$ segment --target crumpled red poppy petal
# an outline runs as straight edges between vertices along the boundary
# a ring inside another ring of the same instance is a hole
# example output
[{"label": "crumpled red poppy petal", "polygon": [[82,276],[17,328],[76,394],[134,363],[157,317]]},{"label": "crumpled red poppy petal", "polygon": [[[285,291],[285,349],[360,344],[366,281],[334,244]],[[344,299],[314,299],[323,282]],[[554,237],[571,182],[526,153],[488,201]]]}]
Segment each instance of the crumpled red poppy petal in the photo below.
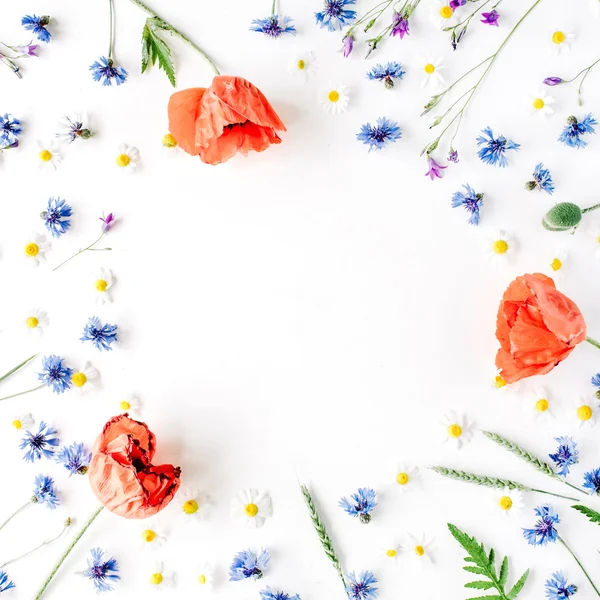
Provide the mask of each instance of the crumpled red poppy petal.
[{"label": "crumpled red poppy petal", "polygon": [[168,106],[169,130],[177,142],[179,147],[189,154],[196,156],[199,152],[196,128],[196,122],[200,112],[201,104],[206,88],[190,88],[175,93],[171,95]]}]

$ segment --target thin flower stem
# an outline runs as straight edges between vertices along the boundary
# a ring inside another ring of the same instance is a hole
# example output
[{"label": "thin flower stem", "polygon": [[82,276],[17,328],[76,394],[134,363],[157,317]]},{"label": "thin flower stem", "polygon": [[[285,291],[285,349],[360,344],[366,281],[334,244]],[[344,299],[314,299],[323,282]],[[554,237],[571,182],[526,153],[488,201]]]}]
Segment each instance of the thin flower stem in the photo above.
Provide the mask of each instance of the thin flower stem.
[{"label": "thin flower stem", "polygon": [[109,39],[108,60],[112,59],[113,50],[114,44],[114,0],[109,0]]},{"label": "thin flower stem", "polygon": [[594,66],[600,62],[600,59],[597,60],[587,67],[583,69],[575,76],[571,79],[567,80],[563,80],[562,84],[563,83],[570,83],[574,81],[578,78],[585,72],[589,72]]},{"label": "thin flower stem", "polygon": [[440,98],[442,97],[455,87],[460,81],[470,74],[476,70],[484,64],[492,59],[495,55],[491,55],[485,59],[465,73],[454,82],[445,90],[440,94]]},{"label": "thin flower stem", "polygon": [[597,341],[592,338],[588,337],[587,336],[586,341],[589,343],[599,349],[600,349],[600,342]]},{"label": "thin flower stem", "polygon": [[2,376],[0,378],[0,382],[7,378],[14,373],[20,369],[32,360],[37,356],[38,356],[38,353],[36,353],[12,369]]},{"label": "thin flower stem", "polygon": [[78,252],[67,259],[61,263],[56,267],[51,271],[53,272],[55,271],[70,261],[84,252],[90,250],[92,250],[94,246],[102,240],[104,236],[107,232],[103,231],[99,238],[87,247],[79,250]]},{"label": "thin flower stem", "polygon": [[558,537],[559,541],[561,542],[574,559],[588,580],[594,590],[598,596],[600,596],[600,592],[592,580],[580,561],[575,554],[563,539],[559,535]]},{"label": "thin flower stem", "polygon": [[44,383],[34,388],[27,390],[14,394],[0,398],[0,401],[6,400],[21,396],[38,390],[44,387]]},{"label": "thin flower stem", "polygon": [[31,504],[31,502],[29,501],[20,507],[5,520],[0,526],[0,530],[1,530],[16,516],[23,510]]},{"label": "thin flower stem", "polygon": [[573,489],[585,495],[587,495],[588,491],[587,493],[585,490],[578,487],[570,483],[563,479],[562,478],[562,482]]},{"label": "thin flower stem", "polygon": [[159,16],[152,10],[141,0],[129,0],[152,17],[160,20],[167,30],[190,46],[206,59],[212,67],[216,74],[220,76],[220,72],[216,65],[206,52],[198,46],[177,29]]},{"label": "thin flower stem", "polygon": [[563,495],[543,490],[537,489],[533,489],[532,487],[531,491],[541,493],[555,497],[572,501],[574,499],[570,497]]},{"label": "thin flower stem", "polygon": [[90,518],[84,525],[72,542],[61,556],[53,569],[34,598],[34,600],[39,600],[42,596],[50,583],[66,559],[70,553],[103,509],[105,507],[100,506],[93,514]]},{"label": "thin flower stem", "polygon": [[378,7],[384,6],[384,8],[380,10],[379,14],[376,19],[391,5],[394,0],[386,0],[378,4],[374,7],[368,11],[353,24],[346,33],[346,36],[351,35],[354,30],[368,18],[380,8]]},{"label": "thin flower stem", "polygon": [[475,11],[474,11],[464,20],[456,25],[442,29],[446,32],[454,30],[466,23],[467,27],[473,17],[479,12],[488,4],[493,0],[486,0],[483,5],[477,7]]},{"label": "thin flower stem", "polygon": [[590,207],[581,210],[582,214],[584,214],[600,208],[600,204],[597,204]]},{"label": "thin flower stem", "polygon": [[273,0],[271,13],[272,17],[275,13],[276,4],[277,0]]}]

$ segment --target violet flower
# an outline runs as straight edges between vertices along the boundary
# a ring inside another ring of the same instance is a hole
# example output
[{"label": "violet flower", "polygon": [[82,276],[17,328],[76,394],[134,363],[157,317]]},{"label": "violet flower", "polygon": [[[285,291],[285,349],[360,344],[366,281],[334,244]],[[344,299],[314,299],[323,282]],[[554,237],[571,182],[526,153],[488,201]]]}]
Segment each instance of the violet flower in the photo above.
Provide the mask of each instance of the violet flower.
[{"label": "violet flower", "polygon": [[392,25],[392,29],[390,35],[394,36],[398,35],[403,40],[404,36],[410,34],[409,27],[409,23],[408,19],[398,12],[394,12],[393,16]]},{"label": "violet flower", "polygon": [[427,154],[427,158],[428,164],[429,169],[425,176],[429,176],[432,181],[436,178],[442,178],[443,176],[442,169],[446,169],[448,167],[446,166],[439,165],[431,155]]},{"label": "violet flower", "polygon": [[344,36],[343,40],[343,44],[342,51],[344,57],[347,57],[352,53],[354,45],[354,38],[352,34],[351,34]]},{"label": "violet flower", "polygon": [[501,15],[494,9],[490,12],[486,12],[482,13],[482,17],[481,22],[485,24],[498,27],[499,26],[498,22]]},{"label": "violet flower", "polygon": [[103,232],[107,232],[111,229],[114,224],[116,220],[116,219],[113,213],[109,213],[109,215],[105,217],[103,214],[103,216],[99,218],[103,223],[103,224],[102,228]]},{"label": "violet flower", "polygon": [[563,83],[563,79],[559,77],[549,77],[543,80],[544,85],[553,86],[559,85]]},{"label": "violet flower", "polygon": [[454,10],[455,10],[461,6],[463,6],[466,4],[467,0],[451,0],[449,4],[450,7]]},{"label": "violet flower", "polygon": [[35,44],[29,44],[12,47],[14,48],[12,49],[23,56],[35,57],[39,56],[36,53],[39,46]]},{"label": "violet flower", "polygon": [[449,162],[458,163],[459,161],[458,151],[451,148],[448,155],[447,159]]}]

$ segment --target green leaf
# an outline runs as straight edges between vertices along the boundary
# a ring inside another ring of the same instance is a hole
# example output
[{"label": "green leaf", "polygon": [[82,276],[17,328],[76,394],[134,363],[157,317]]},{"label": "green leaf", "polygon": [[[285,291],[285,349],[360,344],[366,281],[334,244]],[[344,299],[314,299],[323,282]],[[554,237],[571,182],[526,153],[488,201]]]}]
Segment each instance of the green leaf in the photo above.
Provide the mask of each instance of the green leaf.
[{"label": "green leaf", "polygon": [[463,569],[468,572],[475,574],[482,575],[484,575],[488,572],[484,569],[479,567],[471,566],[464,566]]},{"label": "green leaf", "polygon": [[528,578],[529,574],[529,569],[528,568],[524,574],[521,577],[508,593],[507,597],[510,600],[514,600],[523,588]]},{"label": "green leaf", "polygon": [[481,596],[469,598],[468,600],[503,600],[503,596],[497,595],[484,595],[486,596]]},{"label": "green leaf", "polygon": [[464,588],[470,588],[483,590],[487,590],[495,586],[494,585],[491,581],[475,581],[465,584]]},{"label": "green leaf", "polygon": [[499,577],[499,582],[501,587],[503,588],[505,587],[507,582],[509,569],[508,564],[508,558],[509,557],[505,556],[501,565]]},{"label": "green leaf", "polygon": [[147,18],[142,34],[142,74],[146,71],[151,62],[154,66],[158,60],[159,69],[164,70],[171,84],[175,87],[176,83],[175,74],[175,69],[171,50],[167,44],[157,33],[158,30],[168,30],[168,26],[159,19],[153,18]]},{"label": "green leaf", "polygon": [[600,513],[583,505],[575,505],[570,507],[580,512],[589,518],[592,523],[600,524]]}]

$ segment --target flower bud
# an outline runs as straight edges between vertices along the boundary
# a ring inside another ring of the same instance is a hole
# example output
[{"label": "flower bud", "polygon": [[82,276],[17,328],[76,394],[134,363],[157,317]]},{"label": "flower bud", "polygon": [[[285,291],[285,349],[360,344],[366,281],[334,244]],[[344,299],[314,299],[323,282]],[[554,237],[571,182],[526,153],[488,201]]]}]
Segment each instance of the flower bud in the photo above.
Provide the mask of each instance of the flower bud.
[{"label": "flower bud", "polygon": [[544,228],[550,231],[565,231],[576,228],[580,224],[582,217],[582,212],[580,207],[573,203],[563,202],[556,205],[546,213],[543,219],[542,224]]},{"label": "flower bud", "polygon": [[559,85],[563,83],[563,80],[559,77],[549,77],[543,80],[544,85],[553,86]]},{"label": "flower bud", "polygon": [[525,187],[526,190],[531,191],[535,189],[536,189],[537,185],[538,185],[536,181],[528,181],[530,182],[526,182]]},{"label": "flower bud", "polygon": [[88,129],[81,129],[78,133],[78,134],[81,138],[86,140],[91,138],[94,134]]},{"label": "flower bud", "polygon": [[393,89],[394,85],[394,83],[393,79],[389,76],[387,76],[384,80],[384,85],[386,89]]}]

